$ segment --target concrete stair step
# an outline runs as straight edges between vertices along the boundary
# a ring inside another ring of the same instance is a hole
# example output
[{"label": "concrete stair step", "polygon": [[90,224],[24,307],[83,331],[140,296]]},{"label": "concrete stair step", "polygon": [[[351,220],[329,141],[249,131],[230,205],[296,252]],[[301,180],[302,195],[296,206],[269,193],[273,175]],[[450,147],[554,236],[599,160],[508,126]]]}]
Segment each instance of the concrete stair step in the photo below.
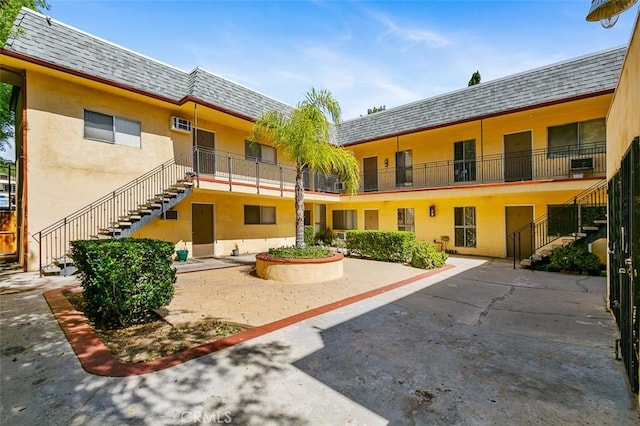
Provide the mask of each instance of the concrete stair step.
[{"label": "concrete stair step", "polygon": [[54,259],[53,263],[58,267],[62,267],[62,265],[70,265],[74,264],[74,259],[67,255],[65,255]]},{"label": "concrete stair step", "polygon": [[606,225],[608,221],[606,220],[608,219],[597,219],[592,221],[594,222],[592,223],[597,224]]},{"label": "concrete stair step", "polygon": [[600,228],[596,226],[583,226],[582,229],[584,231],[598,231]]}]

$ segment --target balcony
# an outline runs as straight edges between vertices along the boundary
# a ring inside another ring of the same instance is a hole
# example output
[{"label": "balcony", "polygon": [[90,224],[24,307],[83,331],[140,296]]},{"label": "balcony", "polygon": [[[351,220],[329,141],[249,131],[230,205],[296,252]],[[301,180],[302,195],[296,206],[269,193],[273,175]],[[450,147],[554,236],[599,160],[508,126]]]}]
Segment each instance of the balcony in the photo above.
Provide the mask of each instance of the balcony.
[{"label": "balcony", "polygon": [[604,143],[598,143],[577,149],[553,150],[544,149],[531,151],[478,157],[474,160],[456,161],[452,160],[419,164],[408,167],[396,169],[390,168],[361,174],[359,193],[398,191],[412,189],[420,189],[465,186],[471,185],[551,179],[566,179],[587,176],[603,176],[606,172],[606,147]]},{"label": "balcony", "polygon": [[[231,192],[234,185],[252,186],[256,187],[256,193],[260,193],[260,188],[284,191],[292,191],[295,187],[296,170],[294,166],[285,164],[275,164],[246,158],[240,155],[210,150],[205,148],[199,148],[194,151],[193,165],[198,179],[227,184]],[[322,173],[311,173],[307,170],[304,174],[303,181],[305,191],[339,194],[340,190],[337,177],[333,175],[326,176]]]},{"label": "balcony", "polygon": [[[450,187],[547,179],[566,179],[587,176],[603,176],[606,172],[606,147],[603,142],[575,149],[555,150],[545,149],[523,152],[483,156],[474,160],[456,161],[451,160],[419,164],[402,168],[387,168],[361,174],[359,193],[381,192]],[[263,188],[291,191],[295,186],[295,169],[292,165],[270,163],[247,159],[240,155],[199,148],[194,153],[194,169],[200,179],[227,184],[232,192],[234,185],[255,186],[257,194]],[[326,175],[317,172],[313,173],[306,170],[303,177],[305,191],[335,194],[344,192],[336,175]]]}]

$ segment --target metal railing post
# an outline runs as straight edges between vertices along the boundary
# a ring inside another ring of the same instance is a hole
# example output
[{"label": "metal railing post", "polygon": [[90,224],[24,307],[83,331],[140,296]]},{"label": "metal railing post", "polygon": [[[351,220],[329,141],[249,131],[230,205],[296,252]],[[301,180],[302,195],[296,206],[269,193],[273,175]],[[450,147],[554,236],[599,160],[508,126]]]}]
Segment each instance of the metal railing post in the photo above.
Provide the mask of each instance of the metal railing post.
[{"label": "metal railing post", "polygon": [[200,177],[199,179],[200,173],[200,152],[198,148],[198,147],[195,148],[196,154],[196,162],[195,166],[196,178],[196,185],[198,189],[200,186]]},{"label": "metal railing post", "polygon": [[41,230],[38,234],[39,246],[39,275],[41,278],[43,274],[42,271],[42,234]]},{"label": "metal railing post", "polygon": [[232,168],[232,158],[230,154],[228,156],[228,165],[229,191],[232,191],[232,175],[233,171]]},{"label": "metal railing post", "polygon": [[256,168],[256,186],[257,194],[260,194],[260,171],[259,162],[256,158],[255,162]]}]

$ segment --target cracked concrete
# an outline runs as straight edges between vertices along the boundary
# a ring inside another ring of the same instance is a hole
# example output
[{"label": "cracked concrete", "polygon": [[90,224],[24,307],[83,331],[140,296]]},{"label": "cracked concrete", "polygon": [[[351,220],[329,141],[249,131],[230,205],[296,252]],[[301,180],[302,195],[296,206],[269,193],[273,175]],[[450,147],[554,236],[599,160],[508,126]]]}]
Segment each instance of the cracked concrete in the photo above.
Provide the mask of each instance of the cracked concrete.
[{"label": "cracked concrete", "polygon": [[0,424],[5,425],[40,424],[89,425],[150,424],[335,425],[422,425],[567,424],[594,425],[639,425],[634,395],[630,392],[622,364],[614,359],[615,324],[604,308],[605,279],[512,269],[508,262],[452,257],[456,268],[292,325],[241,344],[159,372],[133,377],[116,378],[91,376],[83,370],[41,296],[42,290],[57,284],[46,283],[27,292],[1,295],[0,323]]}]

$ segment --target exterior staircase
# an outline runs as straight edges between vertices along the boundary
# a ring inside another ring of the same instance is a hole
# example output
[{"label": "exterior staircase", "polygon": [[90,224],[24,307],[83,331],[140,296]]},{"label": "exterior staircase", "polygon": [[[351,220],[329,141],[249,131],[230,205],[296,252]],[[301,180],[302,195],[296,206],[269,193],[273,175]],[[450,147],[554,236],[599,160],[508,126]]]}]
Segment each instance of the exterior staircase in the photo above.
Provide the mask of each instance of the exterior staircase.
[{"label": "exterior staircase", "polygon": [[559,206],[555,206],[554,210],[517,230],[510,235],[510,242],[513,246],[514,260],[514,270],[518,261],[523,266],[530,266],[532,261],[549,255],[553,249],[570,243],[574,241],[581,241],[586,244],[607,236],[607,185],[606,180],[602,180]]},{"label": "exterior staircase", "polygon": [[40,231],[34,237],[39,244],[40,271],[41,275],[71,275],[78,272],[69,253],[71,241],[91,239],[107,239],[128,237],[155,218],[159,217],[190,195],[197,180],[192,165],[194,156],[191,151],[183,155],[168,161],[132,181]]}]

